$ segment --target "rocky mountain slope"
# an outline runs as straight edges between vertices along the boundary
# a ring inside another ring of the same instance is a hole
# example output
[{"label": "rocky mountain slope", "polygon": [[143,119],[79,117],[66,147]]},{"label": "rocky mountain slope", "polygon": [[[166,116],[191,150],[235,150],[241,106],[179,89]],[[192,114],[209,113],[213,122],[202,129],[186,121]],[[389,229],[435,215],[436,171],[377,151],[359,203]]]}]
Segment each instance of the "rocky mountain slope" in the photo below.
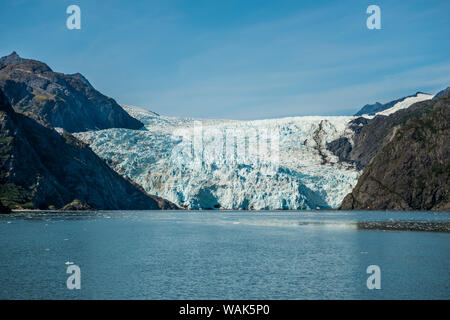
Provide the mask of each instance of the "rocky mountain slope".
[{"label": "rocky mountain slope", "polygon": [[0,200],[0,214],[4,214],[12,212],[10,211],[12,210],[8,207],[3,205],[3,204]]},{"label": "rocky mountain slope", "polygon": [[0,201],[5,205],[12,208],[47,209],[83,209],[87,208],[102,209],[162,209],[177,208],[172,203],[155,196],[148,195],[140,188],[116,173],[87,146],[66,132],[60,134],[54,130],[43,126],[34,120],[14,111],[6,97],[0,89]]},{"label": "rocky mountain slope", "polygon": [[38,121],[43,125],[62,128],[69,132],[76,132],[101,129],[114,128],[140,129],[144,125],[139,121],[133,118],[126,112],[111,98],[105,96],[93,88],[91,84],[79,73],[71,75],[54,72],[44,63],[34,60],[21,58],[14,52],[10,55],[0,59],[0,87],[9,100],[16,112],[22,113]]},{"label": "rocky mountain slope", "polygon": [[447,89],[442,90],[435,95],[433,99],[435,99],[440,98],[440,97],[445,95],[449,93],[450,93],[450,87],[445,88]]},{"label": "rocky mountain slope", "polygon": [[[398,111],[387,117],[381,116],[376,117],[362,129],[368,135],[373,135],[375,140],[384,142],[376,147],[380,149],[365,168],[353,191],[345,197],[340,208],[345,210],[354,209],[391,210],[450,210],[450,98],[450,93],[448,89],[435,99],[416,103],[407,109]],[[366,145],[370,144],[366,138]]]},{"label": "rocky mountain slope", "polygon": [[[405,110],[418,102],[430,100],[434,96],[419,93],[408,97],[396,100],[396,104],[391,104],[389,109],[385,109],[377,113],[375,117],[366,115],[362,117],[355,118],[349,122],[349,128],[353,131],[352,135],[342,137],[327,144],[327,149],[334,153],[342,161],[355,165],[358,170],[364,169],[372,160],[379,151],[388,143],[399,127],[405,114]],[[410,109],[414,110],[421,109],[419,105]]]}]

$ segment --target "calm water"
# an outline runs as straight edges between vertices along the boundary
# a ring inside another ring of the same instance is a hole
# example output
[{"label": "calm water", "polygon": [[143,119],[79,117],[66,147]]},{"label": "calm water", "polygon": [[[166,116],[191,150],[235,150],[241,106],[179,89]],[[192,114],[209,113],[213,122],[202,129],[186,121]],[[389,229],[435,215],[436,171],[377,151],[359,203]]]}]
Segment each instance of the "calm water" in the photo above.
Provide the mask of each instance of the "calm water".
[{"label": "calm water", "polygon": [[[174,212],[128,211],[129,212],[37,213],[23,213],[0,217],[0,298],[22,299],[27,298],[66,299],[334,299],[338,298],[351,299],[417,299],[450,298],[450,233],[434,232],[359,230],[357,222],[378,220],[394,224],[404,221],[450,222],[450,213],[410,212],[240,212]],[[81,268],[81,290],[68,290],[66,286],[66,262],[73,262]],[[381,267],[381,290],[368,290],[366,286],[366,267],[373,264]]]}]

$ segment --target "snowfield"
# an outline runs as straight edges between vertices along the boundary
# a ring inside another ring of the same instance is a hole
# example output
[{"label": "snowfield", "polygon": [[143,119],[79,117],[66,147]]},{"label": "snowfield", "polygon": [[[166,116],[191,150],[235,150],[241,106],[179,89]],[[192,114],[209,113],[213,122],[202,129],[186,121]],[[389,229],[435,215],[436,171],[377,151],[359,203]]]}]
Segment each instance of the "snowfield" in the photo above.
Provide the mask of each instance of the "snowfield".
[{"label": "snowfield", "polygon": [[391,107],[385,110],[378,112],[377,111],[374,115],[364,114],[360,116],[370,119],[371,119],[378,115],[382,115],[387,116],[400,110],[408,108],[408,107],[417,102],[425,101],[427,100],[431,100],[434,96],[435,95],[418,92],[414,95],[410,96],[404,98],[400,101],[395,104]]},{"label": "snowfield", "polygon": [[397,103],[392,107],[383,111],[376,113],[376,115],[384,115],[386,116],[396,112],[397,111],[407,108],[414,103],[429,100],[431,99],[435,96],[433,95],[422,93],[418,93],[414,96],[410,97],[404,99],[404,100]]},{"label": "snowfield", "polygon": [[345,163],[339,163],[337,158],[326,149],[326,144],[342,136],[351,137],[352,132],[348,127],[348,122],[356,117],[345,116],[325,117],[294,117],[278,119],[245,121],[225,120],[209,120],[165,117],[136,107],[123,106],[127,112],[145,124],[144,130],[111,129],[74,134],[80,139],[89,144],[94,151],[108,162],[114,169],[142,186],[148,193],[160,196],[182,206],[193,209],[301,209],[334,208],[339,206],[345,195],[352,190],[360,174],[357,170]]}]

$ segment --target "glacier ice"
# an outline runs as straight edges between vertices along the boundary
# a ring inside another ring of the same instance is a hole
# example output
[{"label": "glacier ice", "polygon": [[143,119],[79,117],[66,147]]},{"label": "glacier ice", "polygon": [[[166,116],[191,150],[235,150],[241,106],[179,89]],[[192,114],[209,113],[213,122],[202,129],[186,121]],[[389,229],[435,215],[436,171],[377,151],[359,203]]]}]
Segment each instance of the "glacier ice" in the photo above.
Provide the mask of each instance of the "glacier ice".
[{"label": "glacier ice", "polygon": [[352,190],[360,174],[356,169],[348,164],[339,162],[337,158],[326,149],[326,144],[344,135],[351,139],[352,133],[348,126],[349,121],[356,117],[342,116],[319,117],[315,116],[246,121],[236,120],[212,120],[165,117],[137,107],[123,106],[127,112],[145,124],[144,130],[115,129],[85,132],[74,134],[80,139],[89,144],[92,149],[118,172],[142,186],[148,193],[157,195],[189,209],[301,209],[334,208],[340,204],[345,195]]}]

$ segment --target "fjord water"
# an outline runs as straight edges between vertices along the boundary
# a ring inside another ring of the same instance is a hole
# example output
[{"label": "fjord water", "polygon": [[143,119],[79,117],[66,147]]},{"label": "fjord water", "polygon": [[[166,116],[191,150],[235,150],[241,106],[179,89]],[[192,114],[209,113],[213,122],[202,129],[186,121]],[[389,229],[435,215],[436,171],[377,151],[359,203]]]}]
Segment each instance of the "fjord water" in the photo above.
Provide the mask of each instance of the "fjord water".
[{"label": "fjord water", "polygon": [[[125,211],[110,212],[105,211],[71,213],[49,212],[31,212],[0,216],[0,299],[341,299],[450,299],[450,233],[435,232],[360,230],[357,223],[362,221],[385,221],[393,225],[402,221],[425,221],[436,224],[450,222],[450,212],[400,212],[280,211],[273,212],[217,211]],[[81,290],[67,290],[67,262],[72,262],[81,268]],[[381,269],[381,290],[369,290],[366,285],[368,265],[378,265]]]}]

